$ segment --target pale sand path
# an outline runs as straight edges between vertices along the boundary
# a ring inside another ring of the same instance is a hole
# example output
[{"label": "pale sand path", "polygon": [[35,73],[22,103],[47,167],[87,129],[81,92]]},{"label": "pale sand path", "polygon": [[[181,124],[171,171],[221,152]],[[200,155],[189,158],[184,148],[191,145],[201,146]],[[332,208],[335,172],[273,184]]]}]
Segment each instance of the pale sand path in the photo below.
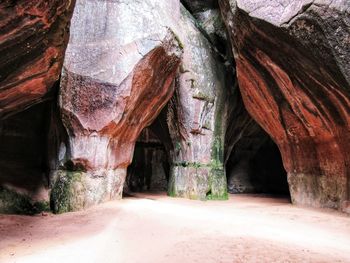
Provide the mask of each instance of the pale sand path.
[{"label": "pale sand path", "polygon": [[99,262],[146,263],[188,263],[274,262],[350,262],[350,217],[331,211],[299,208],[291,205],[284,199],[250,195],[231,195],[229,201],[209,201],[205,202],[171,198],[167,197],[163,194],[138,194],[136,198],[128,198],[121,201],[111,202],[95,207],[86,211],[59,215],[37,216],[33,217],[0,215],[0,263],[11,263],[42,263]]}]

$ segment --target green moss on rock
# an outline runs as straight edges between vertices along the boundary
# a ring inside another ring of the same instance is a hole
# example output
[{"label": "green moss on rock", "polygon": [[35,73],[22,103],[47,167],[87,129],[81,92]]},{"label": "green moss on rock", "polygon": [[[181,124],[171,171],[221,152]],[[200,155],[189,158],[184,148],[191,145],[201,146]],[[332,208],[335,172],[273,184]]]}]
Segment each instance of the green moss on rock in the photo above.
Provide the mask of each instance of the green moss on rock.
[{"label": "green moss on rock", "polygon": [[181,49],[183,50],[185,47],[184,43],[183,43],[178,35],[173,32],[175,40],[177,41],[180,48]]},{"label": "green moss on rock", "polygon": [[176,193],[174,188],[173,190],[173,187],[169,187],[167,193],[168,196],[171,197],[176,197]]},{"label": "green moss on rock", "polygon": [[207,199],[210,200],[228,200],[227,183],[226,178],[225,171],[221,163],[221,168],[217,167],[212,167],[212,168],[210,172],[211,176],[210,177],[210,187],[211,191],[209,195],[207,195]]},{"label": "green moss on rock", "polygon": [[215,195],[211,194],[211,193],[207,195],[207,200],[226,200],[230,199],[228,197],[228,193],[226,193],[228,192],[224,193],[221,195]]},{"label": "green moss on rock", "polygon": [[50,210],[49,201],[33,201],[29,196],[22,194],[16,192],[0,186],[0,213],[13,214],[24,214],[31,215]]},{"label": "green moss on rock", "polygon": [[63,213],[78,210],[82,208],[81,203],[77,194],[77,188],[81,188],[85,186],[82,179],[82,172],[72,171],[60,171],[57,179],[52,188],[50,200],[51,208],[54,213]]},{"label": "green moss on rock", "polygon": [[180,162],[181,163],[174,164],[171,170],[171,174],[168,189],[168,195],[172,197],[183,197],[198,200],[228,200],[226,177],[225,176],[225,171],[221,162],[220,164],[214,163]]}]

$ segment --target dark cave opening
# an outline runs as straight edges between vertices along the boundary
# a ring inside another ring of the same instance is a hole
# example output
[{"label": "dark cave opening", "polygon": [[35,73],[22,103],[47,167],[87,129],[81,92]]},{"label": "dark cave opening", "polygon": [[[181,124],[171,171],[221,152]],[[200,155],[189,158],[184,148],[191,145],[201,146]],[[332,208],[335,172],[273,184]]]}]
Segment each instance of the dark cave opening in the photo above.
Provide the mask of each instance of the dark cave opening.
[{"label": "dark cave opening", "polygon": [[134,152],[133,159],[127,170],[127,175],[124,186],[123,192],[123,196],[127,196],[133,193],[142,192],[167,192],[168,184],[170,173],[170,168],[169,155],[172,148],[172,143],[166,118],[167,114],[168,106],[166,106],[152,124],[144,129],[139,136],[136,142]]},{"label": "dark cave opening", "polygon": [[244,193],[253,193],[277,195],[285,196],[290,198],[289,188],[287,178],[287,174],[284,168],[280,152],[277,146],[269,136],[265,132],[261,130],[247,136],[243,136],[237,144],[228,159],[226,167],[228,183],[228,191],[233,194]]},{"label": "dark cave opening", "polygon": [[290,200],[290,194],[286,171],[284,167],[281,154],[278,147],[272,139],[250,115],[247,110],[244,104],[238,83],[237,78],[235,78],[231,98],[231,105],[229,113],[227,116],[227,125],[225,141],[225,163],[228,191],[230,194],[259,194],[278,195],[286,197]]},{"label": "dark cave opening", "polygon": [[1,122],[0,127],[0,185],[12,188],[21,189],[22,192],[29,194],[36,194],[49,185],[48,172],[48,161],[47,157],[48,145],[48,132],[51,108],[50,102],[45,102],[36,105],[24,111],[11,116]]},{"label": "dark cave opening", "polygon": [[146,191],[159,192],[166,192],[169,176],[169,171],[170,167],[166,150],[164,145],[149,127],[143,130],[136,143],[132,162],[127,169],[127,175],[124,189],[124,193],[142,192]]},{"label": "dark cave opening", "polygon": [[[290,196],[287,177],[287,173],[284,168],[281,155],[277,146],[270,137],[261,147],[252,160],[252,164],[254,171],[252,178],[252,180],[256,185],[257,192],[276,194]],[[259,185],[263,186],[259,190]]]}]

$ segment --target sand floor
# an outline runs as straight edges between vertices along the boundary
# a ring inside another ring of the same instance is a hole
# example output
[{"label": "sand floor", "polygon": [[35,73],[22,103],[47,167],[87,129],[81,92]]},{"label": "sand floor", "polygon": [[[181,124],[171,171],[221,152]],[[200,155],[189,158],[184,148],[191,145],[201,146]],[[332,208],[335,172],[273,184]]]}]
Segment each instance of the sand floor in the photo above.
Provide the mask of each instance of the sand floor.
[{"label": "sand floor", "polygon": [[286,199],[255,195],[231,195],[229,201],[193,201],[168,197],[163,194],[139,194],[132,197],[94,207],[86,211],[56,215],[20,216],[0,215],[0,263],[22,262],[49,263],[90,262],[107,263],[111,262],[134,263],[177,263],[186,262],[211,263],[246,262],[350,262],[350,217],[333,211],[309,209],[291,206]]}]

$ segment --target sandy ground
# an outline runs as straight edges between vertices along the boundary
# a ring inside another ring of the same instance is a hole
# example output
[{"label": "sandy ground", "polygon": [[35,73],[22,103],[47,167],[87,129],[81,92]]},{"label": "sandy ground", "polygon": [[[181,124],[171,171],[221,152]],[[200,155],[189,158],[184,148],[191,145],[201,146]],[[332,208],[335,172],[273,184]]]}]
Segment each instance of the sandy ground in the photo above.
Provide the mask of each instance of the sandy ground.
[{"label": "sandy ground", "polygon": [[291,206],[286,199],[249,195],[240,195],[230,196],[230,201],[209,201],[205,202],[171,198],[161,194],[139,194],[120,201],[107,203],[82,212],[31,217],[23,216],[0,215],[0,262],[36,262],[58,262],[62,263],[75,262],[90,262],[155,263],[159,262],[174,263],[188,262],[209,263],[250,262],[350,262],[350,217],[331,211],[306,209]]}]

